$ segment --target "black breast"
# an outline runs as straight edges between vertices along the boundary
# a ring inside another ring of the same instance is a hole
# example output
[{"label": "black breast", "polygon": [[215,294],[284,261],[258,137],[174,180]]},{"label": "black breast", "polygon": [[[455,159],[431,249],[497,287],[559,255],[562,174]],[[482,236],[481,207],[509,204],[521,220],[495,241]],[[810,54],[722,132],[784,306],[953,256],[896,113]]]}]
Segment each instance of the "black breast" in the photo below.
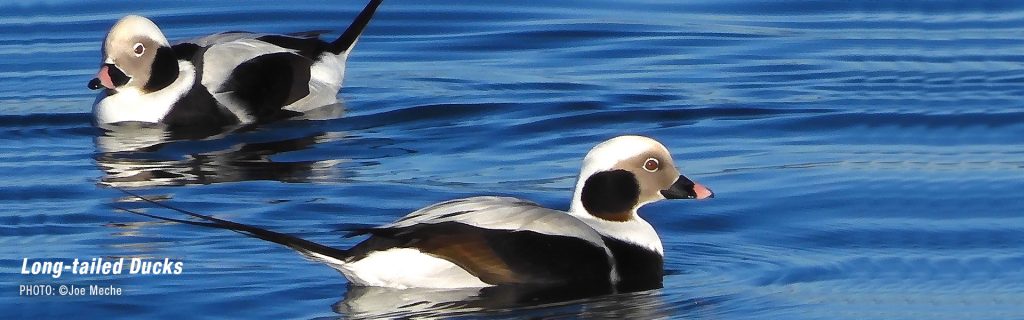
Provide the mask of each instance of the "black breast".
[{"label": "black breast", "polygon": [[662,287],[662,281],[664,273],[663,256],[651,250],[635,244],[612,238],[607,237],[603,237],[605,243],[612,252],[620,278],[620,282],[617,287],[619,292],[628,292],[648,290]]}]

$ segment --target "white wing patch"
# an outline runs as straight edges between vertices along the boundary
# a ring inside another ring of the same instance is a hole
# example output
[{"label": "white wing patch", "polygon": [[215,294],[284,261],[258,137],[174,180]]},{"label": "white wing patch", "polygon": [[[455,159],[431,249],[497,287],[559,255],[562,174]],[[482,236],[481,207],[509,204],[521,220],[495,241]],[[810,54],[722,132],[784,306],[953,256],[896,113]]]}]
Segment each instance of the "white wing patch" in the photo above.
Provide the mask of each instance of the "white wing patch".
[{"label": "white wing patch", "polygon": [[203,67],[202,84],[211,90],[211,92],[217,91],[228,79],[237,66],[256,57],[268,54],[283,52],[293,52],[287,49],[255,39],[241,39],[239,40],[217,44],[209,47],[203,54]]},{"label": "white wing patch", "polygon": [[416,211],[393,223],[378,228],[399,228],[411,226],[415,224],[429,224],[447,222],[458,222],[482,228],[501,230],[527,230],[544,234],[575,237],[586,240],[599,246],[604,247],[603,241],[600,235],[584,222],[564,212],[542,207],[535,203],[519,199],[507,197],[481,196],[448,201],[432,205]]},{"label": "white wing patch", "polygon": [[202,47],[207,47],[218,44],[247,39],[254,39],[268,34],[266,34],[247,32],[221,32],[223,33],[218,33],[182,41],[182,43],[192,43]]}]

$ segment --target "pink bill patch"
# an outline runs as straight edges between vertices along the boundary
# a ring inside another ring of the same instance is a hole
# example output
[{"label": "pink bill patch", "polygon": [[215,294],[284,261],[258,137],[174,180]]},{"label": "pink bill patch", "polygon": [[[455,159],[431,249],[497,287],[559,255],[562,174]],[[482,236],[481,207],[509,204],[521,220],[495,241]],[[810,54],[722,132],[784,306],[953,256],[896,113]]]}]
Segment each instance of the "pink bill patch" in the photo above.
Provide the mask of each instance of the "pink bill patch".
[{"label": "pink bill patch", "polygon": [[696,199],[703,199],[712,198],[714,197],[714,193],[709,189],[703,185],[698,183],[695,183],[693,188],[696,195]]},{"label": "pink bill patch", "polygon": [[114,89],[114,85],[109,75],[108,70],[108,65],[103,65],[99,71],[96,76],[100,81],[101,85],[109,89]]}]

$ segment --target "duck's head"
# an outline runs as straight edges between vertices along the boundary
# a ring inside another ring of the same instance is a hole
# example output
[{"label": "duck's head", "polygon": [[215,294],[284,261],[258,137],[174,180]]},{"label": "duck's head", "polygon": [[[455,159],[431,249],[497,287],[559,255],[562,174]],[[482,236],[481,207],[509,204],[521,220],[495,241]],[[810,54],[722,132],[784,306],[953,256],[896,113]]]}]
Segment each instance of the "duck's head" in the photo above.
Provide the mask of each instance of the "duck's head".
[{"label": "duck's head", "polygon": [[177,76],[178,70],[176,59],[169,43],[159,28],[150,20],[142,16],[130,15],[119,20],[111,29],[105,39],[102,49],[101,67],[95,78],[90,81],[88,87],[93,90],[104,88],[116,92],[129,88],[147,92],[159,90],[174,81]]},{"label": "duck's head", "polygon": [[578,215],[586,214],[609,221],[628,221],[636,218],[636,210],[645,204],[665,199],[704,199],[713,197],[714,193],[702,184],[697,183],[681,174],[667,148],[654,139],[640,136],[620,136],[601,143],[594,147],[585,157],[575,191],[571,212]]}]

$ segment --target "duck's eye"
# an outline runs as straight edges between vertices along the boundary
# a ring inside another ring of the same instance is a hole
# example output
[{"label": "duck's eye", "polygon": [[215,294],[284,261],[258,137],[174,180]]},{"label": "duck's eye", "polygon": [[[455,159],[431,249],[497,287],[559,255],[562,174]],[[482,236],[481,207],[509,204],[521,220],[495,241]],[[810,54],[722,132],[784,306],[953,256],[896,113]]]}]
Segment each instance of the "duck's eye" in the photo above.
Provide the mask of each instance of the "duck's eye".
[{"label": "duck's eye", "polygon": [[144,45],[140,43],[136,43],[133,48],[134,52],[134,54],[138,57],[144,54],[145,50],[145,49]]},{"label": "duck's eye", "polygon": [[650,172],[654,172],[658,170],[660,166],[660,164],[658,160],[654,158],[650,158],[645,161],[643,167],[645,170]]}]

